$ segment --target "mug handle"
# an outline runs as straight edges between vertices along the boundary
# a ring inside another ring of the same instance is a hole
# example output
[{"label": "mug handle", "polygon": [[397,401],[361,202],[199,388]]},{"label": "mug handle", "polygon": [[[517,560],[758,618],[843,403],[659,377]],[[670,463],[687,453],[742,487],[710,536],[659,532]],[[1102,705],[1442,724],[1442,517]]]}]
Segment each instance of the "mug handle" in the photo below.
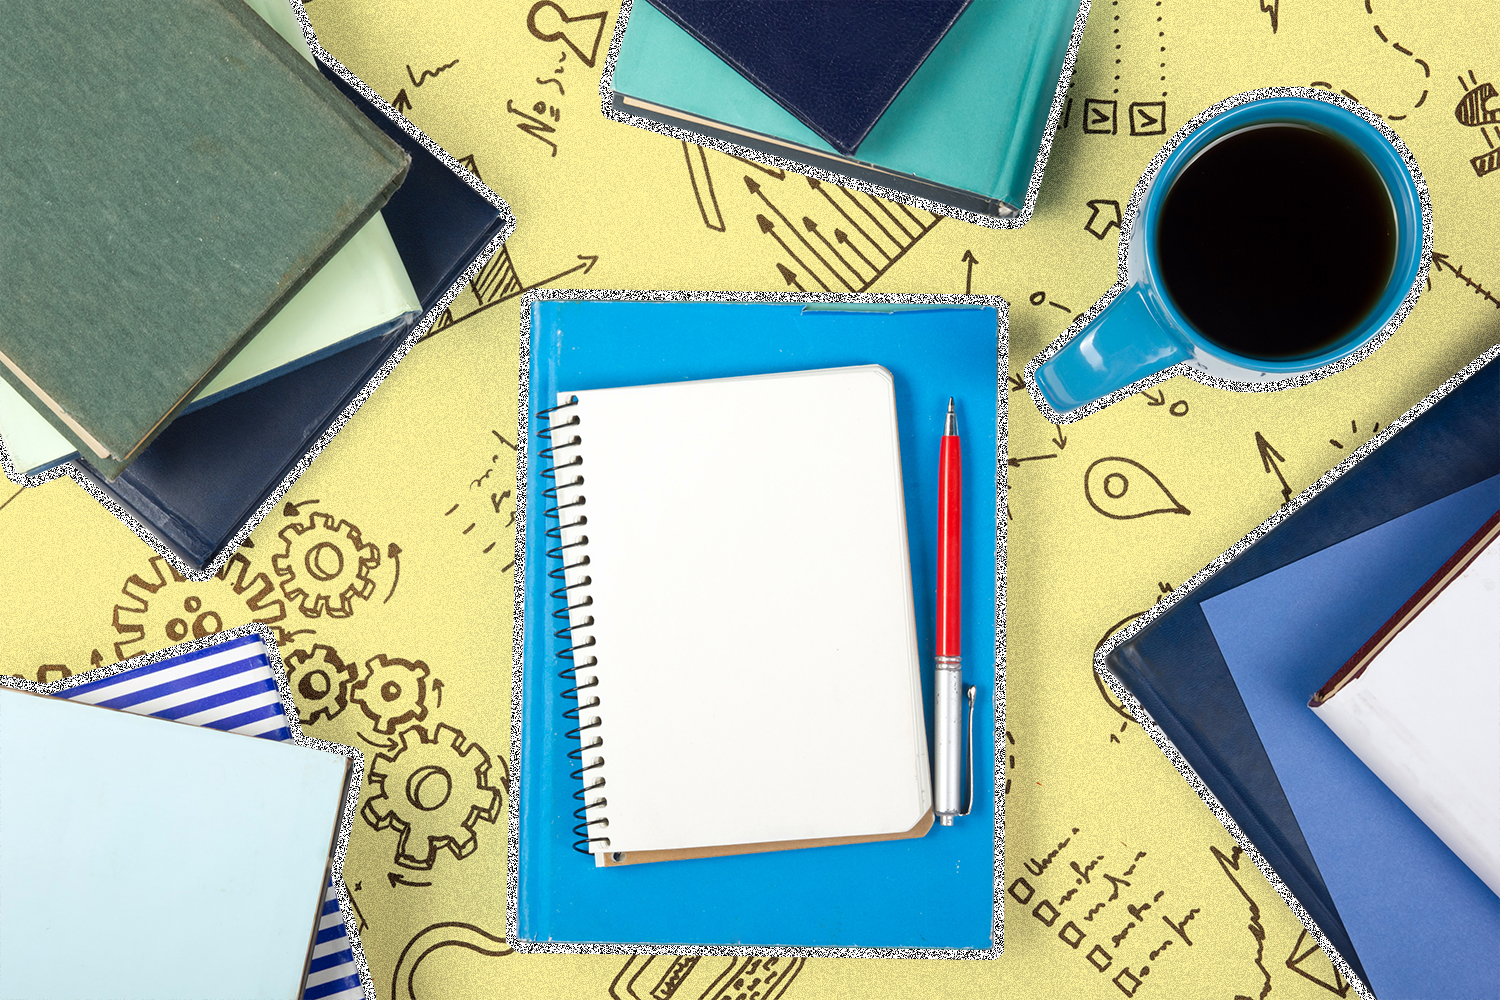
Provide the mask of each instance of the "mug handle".
[{"label": "mug handle", "polygon": [[1191,357],[1188,347],[1159,323],[1141,284],[1133,284],[1120,293],[1084,329],[1036,371],[1036,383],[1046,401],[1059,413],[1074,409]]}]

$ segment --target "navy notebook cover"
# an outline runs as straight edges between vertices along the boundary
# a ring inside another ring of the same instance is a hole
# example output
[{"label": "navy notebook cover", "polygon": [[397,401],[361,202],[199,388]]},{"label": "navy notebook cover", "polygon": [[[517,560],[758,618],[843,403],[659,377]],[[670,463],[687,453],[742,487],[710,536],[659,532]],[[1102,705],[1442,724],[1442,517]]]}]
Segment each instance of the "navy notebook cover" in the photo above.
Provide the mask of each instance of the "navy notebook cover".
[{"label": "navy notebook cover", "polygon": [[[914,311],[854,311],[784,304],[543,301],[532,305],[529,339],[523,339],[526,487],[524,534],[518,539],[517,682],[521,703],[512,737],[514,887],[508,940],[521,951],[599,941],[620,952],[666,950],[672,945],[759,946],[779,950],[817,947],[998,948],[993,761],[995,720],[997,491],[1004,468],[997,465],[998,386],[1004,362],[994,309],[937,308]],[[553,404],[558,388],[584,389],[858,365],[881,364],[893,374],[927,732],[931,740],[936,505],[939,438],[950,394],[961,406],[964,441],[963,680],[978,687],[974,727],[974,807],[970,815],[917,839],[597,868],[592,857],[575,850],[574,781],[564,699],[554,614],[564,608],[552,592],[545,491],[551,482],[540,475],[537,410]]]},{"label": "navy notebook cover", "polygon": [[[409,324],[178,418],[112,483],[80,459],[76,462],[95,485],[116,500],[189,564],[200,569],[215,559],[330,425],[403,342],[414,324]],[[412,156],[408,178],[383,209],[386,223],[425,312],[432,309],[478,255],[502,232],[509,216],[467,185],[446,164],[321,63],[319,68],[347,98]]]},{"label": "navy notebook cover", "polygon": [[968,5],[971,0],[649,0],[657,8],[845,155],[853,155],[871,128]]},{"label": "navy notebook cover", "polygon": [[1492,360],[1201,585],[1157,621],[1110,653],[1105,663],[1159,725],[1361,979],[1368,979],[1203,610],[1201,604],[1291,563],[1500,474],[1500,364]]}]

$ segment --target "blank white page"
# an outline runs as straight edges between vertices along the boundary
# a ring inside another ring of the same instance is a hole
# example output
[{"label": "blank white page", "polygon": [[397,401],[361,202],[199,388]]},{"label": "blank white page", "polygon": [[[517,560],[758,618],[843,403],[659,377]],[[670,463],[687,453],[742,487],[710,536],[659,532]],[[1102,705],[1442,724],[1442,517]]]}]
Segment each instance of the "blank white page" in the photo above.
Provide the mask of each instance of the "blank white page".
[{"label": "blank white page", "polygon": [[1490,545],[1389,641],[1360,674],[1313,711],[1490,888],[1500,895],[1500,541]]},{"label": "blank white page", "polygon": [[904,832],[916,825],[931,804],[892,377],[884,368],[869,367],[577,392],[578,403],[553,413],[554,428],[577,415],[578,426],[554,434],[554,442],[578,435],[579,445],[557,451],[559,465],[580,454],[583,463],[558,475],[561,483],[580,473],[584,484],[561,495],[584,504],[563,510],[564,525],[584,514],[587,523],[564,532],[564,541],[588,541],[568,551],[570,563],[586,552],[589,564],[569,572],[574,604],[587,595],[593,602],[572,612],[576,641],[595,640],[578,658],[580,680],[597,677],[598,708],[582,713],[601,722],[582,737],[604,741],[584,758],[602,757],[605,805],[589,814],[609,820],[599,851],[658,850]]}]

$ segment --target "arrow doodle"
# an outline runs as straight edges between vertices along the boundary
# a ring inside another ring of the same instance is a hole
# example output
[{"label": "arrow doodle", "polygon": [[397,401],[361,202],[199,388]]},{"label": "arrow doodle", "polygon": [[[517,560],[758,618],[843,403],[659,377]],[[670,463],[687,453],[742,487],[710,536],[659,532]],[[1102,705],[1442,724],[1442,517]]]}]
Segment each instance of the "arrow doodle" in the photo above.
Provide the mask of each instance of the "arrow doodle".
[{"label": "arrow doodle", "polygon": [[1111,229],[1119,230],[1121,219],[1120,205],[1117,200],[1095,199],[1086,202],[1086,206],[1091,210],[1091,215],[1083,228],[1097,239],[1102,241],[1107,237]]},{"label": "arrow doodle", "polygon": [[[776,231],[775,223],[762,214],[758,214],[755,219],[762,233],[771,236],[801,269],[812,277],[824,291],[830,291],[829,286],[798,257]],[[781,270],[784,278],[790,273],[779,261],[777,265]],[[788,277],[788,284],[793,283]]]},{"label": "arrow doodle", "polygon": [[[761,200],[783,223],[787,228],[818,260],[827,270],[849,290],[854,291],[846,280],[831,267],[822,255],[796,228],[785,215],[764,193],[760,184],[748,175],[744,175],[744,181],[751,194],[758,196]],[[813,276],[825,290],[829,290],[814,272]],[[763,221],[761,225],[763,232],[770,232]],[[765,217],[757,216],[758,222]]]},{"label": "arrow doodle", "polygon": [[1288,502],[1292,495],[1292,490],[1277,462],[1285,462],[1284,458],[1264,437],[1260,431],[1255,432],[1255,441],[1266,473],[1274,472],[1281,484],[1284,504]]},{"label": "arrow doodle", "polygon": [[393,890],[398,884],[413,887],[427,887],[433,884],[430,882],[415,882],[407,881],[397,873],[389,871],[387,877]]},{"label": "arrow doodle", "polygon": [[797,275],[783,264],[779,262],[776,265],[783,279],[788,286],[797,288],[800,291],[806,291],[797,279]]},{"label": "arrow doodle", "polygon": [[1032,456],[1016,458],[1017,457],[1011,457],[1007,459],[1007,464],[1011,467],[1016,468],[1023,462],[1057,458],[1058,454],[1052,454]]},{"label": "arrow doodle", "polygon": [[399,555],[402,550],[394,541],[388,544],[387,557],[395,562],[395,573],[390,591],[385,599],[382,603],[388,603],[391,597],[394,593],[400,576],[400,568]]},{"label": "arrow doodle", "polygon": [[283,512],[284,516],[291,517],[296,517],[300,516],[300,508],[309,505],[319,503],[319,499],[313,499],[294,504],[289,501],[284,505]]},{"label": "arrow doodle", "polygon": [[[776,266],[789,287],[802,287],[801,279],[808,279],[823,291],[832,291],[835,285],[849,291],[865,292],[942,219],[930,213],[925,221],[909,208],[811,178],[803,178],[820,199],[809,205],[804,194],[802,204],[796,204],[801,186],[778,187],[747,174],[742,176],[748,193],[761,202],[764,212],[754,217],[761,232],[777,241],[787,258]],[[832,220],[823,212],[830,207],[840,218]],[[789,198],[794,204],[783,209]]]},{"label": "arrow doodle", "polygon": [[[856,281],[862,280],[859,273],[827,239],[818,229],[817,224],[810,216],[804,216],[802,220],[804,227],[818,239],[822,242],[832,255],[854,276]],[[835,237],[842,242],[847,242],[847,236],[840,230],[835,229]],[[834,272],[836,277],[843,281],[842,276]],[[850,287],[847,282],[843,282],[846,288]]]},{"label": "arrow doodle", "polygon": [[972,294],[972,274],[974,266],[979,263],[978,259],[973,255],[972,250],[966,250],[960,261],[967,263],[965,294]]},{"label": "arrow doodle", "polygon": [[1065,449],[1068,439],[1059,426],[1054,424],[1054,427],[1057,432],[1057,436],[1051,439],[1061,451]]},{"label": "arrow doodle", "polygon": [[1500,299],[1496,299],[1494,295],[1481,284],[1464,274],[1462,264],[1455,268],[1447,255],[1434,252],[1432,254],[1432,270],[1440,273],[1445,268],[1461,280],[1473,291],[1500,309]]},{"label": "arrow doodle", "polygon": [[[525,292],[578,272],[588,274],[599,261],[600,255],[575,255],[580,263],[535,282],[525,283],[520,279],[506,246],[502,245],[484,265],[468,287],[432,327],[423,342],[435,335],[494,306],[520,296]],[[476,306],[460,313],[471,294]]]}]

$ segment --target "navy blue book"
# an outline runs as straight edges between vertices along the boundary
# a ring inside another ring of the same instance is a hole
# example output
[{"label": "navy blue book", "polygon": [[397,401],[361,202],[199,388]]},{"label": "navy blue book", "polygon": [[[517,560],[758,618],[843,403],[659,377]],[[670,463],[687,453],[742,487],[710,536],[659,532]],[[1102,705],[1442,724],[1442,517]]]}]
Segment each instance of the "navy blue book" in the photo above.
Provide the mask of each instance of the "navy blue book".
[{"label": "navy blue book", "polygon": [[1323,679],[1365,641],[1500,503],[1500,367],[1492,358],[1363,459],[1188,593],[1157,620],[1107,654],[1102,665],[1136,698],[1348,965],[1379,997],[1492,996],[1500,977],[1500,901],[1305,706]]},{"label": "navy blue book", "polygon": [[871,128],[968,5],[970,0],[697,0],[649,0],[657,8],[843,154],[852,156]]},{"label": "navy blue book", "polygon": [[408,178],[383,209],[386,224],[422,305],[423,314],[375,338],[176,419],[113,483],[81,459],[74,464],[90,486],[121,505],[189,566],[202,570],[220,557],[274,491],[287,485],[301,459],[435,308],[476,259],[505,233],[513,221],[503,202],[488,200],[461,178],[457,172],[328,67],[318,66],[349,100],[412,156]]}]

